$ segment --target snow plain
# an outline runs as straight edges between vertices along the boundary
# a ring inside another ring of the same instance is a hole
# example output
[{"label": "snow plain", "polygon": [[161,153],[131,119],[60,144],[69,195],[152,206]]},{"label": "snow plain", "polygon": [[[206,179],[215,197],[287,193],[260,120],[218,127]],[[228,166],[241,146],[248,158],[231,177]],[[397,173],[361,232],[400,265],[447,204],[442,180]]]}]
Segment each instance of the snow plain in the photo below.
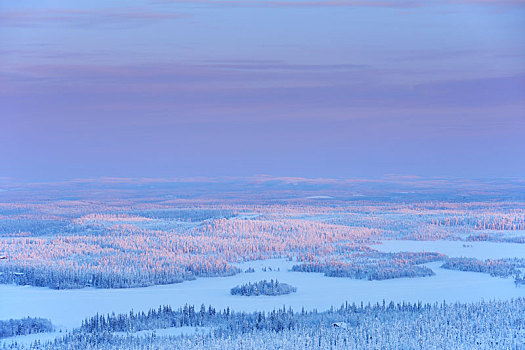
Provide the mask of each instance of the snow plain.
[{"label": "snow plain", "polygon": [[11,344],[15,342],[18,344],[29,346],[37,340],[41,342],[52,341],[57,338],[66,334],[58,331],[54,332],[40,333],[11,337],[0,339],[0,347]]},{"label": "snow plain", "polygon": [[[285,260],[268,260],[264,261],[254,261],[242,264],[243,269],[250,267],[255,268],[256,272],[226,277],[204,278],[177,284],[140,288],[118,289],[100,289],[88,288],[73,290],[54,290],[47,288],[26,286],[0,285],[0,319],[20,318],[29,316],[49,318],[58,329],[65,330],[80,326],[82,320],[97,313],[127,313],[132,309],[136,311],[144,311],[166,304],[177,307],[192,303],[198,307],[202,304],[211,305],[221,309],[227,307],[239,311],[271,310],[285,306],[300,310],[302,308],[324,310],[333,306],[338,307],[346,301],[360,303],[388,301],[460,302],[495,299],[507,299],[525,296],[525,288],[517,288],[511,279],[497,278],[481,273],[448,270],[439,268],[440,262],[426,264],[435,271],[436,275],[431,277],[395,279],[380,281],[355,280],[347,278],[327,277],[320,273],[288,272],[293,263]],[[297,287],[297,292],[288,295],[248,297],[230,295],[230,289],[239,284],[259,281],[264,279],[275,279]],[[273,271],[262,271],[262,267],[271,267]]]},{"label": "snow plain", "polygon": [[423,252],[421,251],[442,253],[450,257],[461,257],[476,258],[481,260],[490,259],[517,258],[525,258],[525,244],[499,242],[477,241],[473,242],[441,240],[431,241],[401,240],[385,240],[382,244],[372,245],[371,248],[384,252]]}]

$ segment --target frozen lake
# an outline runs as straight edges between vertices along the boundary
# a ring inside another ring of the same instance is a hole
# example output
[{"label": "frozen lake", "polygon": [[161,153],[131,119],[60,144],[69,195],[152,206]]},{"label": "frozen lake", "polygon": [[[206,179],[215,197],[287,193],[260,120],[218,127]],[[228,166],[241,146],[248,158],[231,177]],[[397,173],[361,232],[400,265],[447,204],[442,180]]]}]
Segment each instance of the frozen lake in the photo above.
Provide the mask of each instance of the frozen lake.
[{"label": "frozen lake", "polygon": [[[176,307],[191,303],[198,307],[202,304],[223,308],[228,307],[239,311],[270,310],[286,305],[300,310],[303,306],[308,309],[316,308],[322,310],[339,306],[346,301],[359,303],[364,302],[398,301],[449,302],[460,301],[462,302],[493,299],[507,299],[525,296],[525,288],[516,288],[512,279],[495,278],[483,273],[453,271],[439,268],[440,262],[426,264],[437,273],[431,277],[394,279],[381,281],[356,280],[345,278],[326,277],[319,273],[305,273],[288,271],[294,263],[283,260],[268,260],[245,263],[242,268],[253,267],[257,270],[253,273],[241,273],[231,277],[203,278],[178,284],[142,288],[116,289],[109,290],[88,288],[76,290],[57,290],[28,286],[0,285],[0,319],[20,318],[28,316],[49,318],[60,329],[69,329],[80,326],[82,320],[97,313],[127,313],[132,309],[136,311],[144,311],[166,304]],[[264,279],[275,279],[298,287],[297,292],[288,295],[248,297],[230,295],[230,289],[238,284],[259,281]],[[274,271],[263,272],[260,268],[271,266]]]},{"label": "frozen lake", "polygon": [[386,240],[381,244],[371,246],[371,247],[382,252],[420,252],[422,251],[443,253],[450,257],[463,257],[476,258],[481,260],[488,259],[517,258],[525,258],[525,244],[491,242],[483,241],[479,242],[449,241],[442,240],[434,241],[397,240],[396,240]]}]

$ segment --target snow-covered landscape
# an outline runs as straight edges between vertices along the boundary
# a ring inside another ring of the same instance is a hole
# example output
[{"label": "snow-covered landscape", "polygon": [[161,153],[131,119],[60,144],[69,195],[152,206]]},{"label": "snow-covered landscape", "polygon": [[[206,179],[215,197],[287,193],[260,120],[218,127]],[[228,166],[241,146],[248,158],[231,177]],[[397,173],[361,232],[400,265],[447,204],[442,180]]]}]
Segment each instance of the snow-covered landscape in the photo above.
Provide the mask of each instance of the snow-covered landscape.
[{"label": "snow-covered landscape", "polygon": [[525,350],[525,0],[0,0],[0,350]]},{"label": "snow-covered landscape", "polygon": [[[203,278],[178,284],[151,287],[107,290],[88,288],[77,290],[54,290],[39,287],[2,285],[0,291],[2,298],[0,302],[0,319],[17,318],[36,316],[51,319],[56,326],[65,329],[71,329],[79,325],[84,318],[97,314],[124,313],[132,309],[136,311],[146,311],[159,305],[170,305],[177,307],[187,304],[196,305],[211,305],[221,309],[228,307],[237,311],[270,311],[285,305],[299,311],[302,308],[324,310],[349,302],[377,303],[383,300],[399,302],[440,302],[444,300],[451,302],[466,302],[495,299],[504,300],[525,296],[525,288],[516,288],[512,279],[493,278],[485,274],[447,270],[439,268],[440,263],[429,263],[436,275],[428,278],[407,278],[377,281],[367,281],[342,278],[327,277],[320,273],[289,272],[292,263],[285,261],[273,260],[262,262],[242,264],[245,266],[262,266],[282,269],[281,271],[244,273],[229,277]],[[258,281],[262,279],[275,279],[294,285],[298,290],[293,295],[273,296],[260,296],[249,298],[239,298],[230,294],[230,289],[238,284]]]},{"label": "snow-covered landscape", "polygon": [[[322,312],[348,304],[373,305],[408,303],[468,305],[480,302],[512,302],[525,298],[525,287],[521,282],[525,265],[524,230],[525,209],[521,201],[478,202],[474,209],[470,203],[446,201],[380,201],[363,198],[348,200],[335,199],[341,189],[334,188],[334,198],[295,199],[295,194],[286,200],[272,201],[264,191],[246,198],[242,194],[234,201],[215,196],[211,205],[208,198],[165,200],[153,190],[149,198],[138,200],[132,192],[115,204],[110,204],[105,196],[118,194],[87,195],[89,202],[46,199],[20,198],[16,203],[0,202],[0,251],[6,258],[0,261],[0,269],[4,283],[0,285],[0,320],[36,318],[52,321],[52,332],[26,334],[23,328],[14,331],[16,335],[3,338],[0,343],[9,348],[29,346],[37,340],[51,348],[54,341],[74,342],[82,324],[95,315],[146,313],[168,304],[173,309],[191,306],[250,313],[286,309]],[[213,325],[202,323],[141,327],[112,332],[112,336],[128,342],[130,336],[143,339],[218,337],[214,342],[224,335],[224,330],[213,320]],[[508,330],[521,337],[522,324]],[[421,276],[411,274],[418,269],[427,271]],[[146,274],[148,270],[157,276],[157,281]],[[62,233],[52,233],[53,227],[59,227]],[[96,284],[102,275],[106,284]],[[37,197],[47,195],[44,190]],[[494,228],[501,227],[505,234]]]}]

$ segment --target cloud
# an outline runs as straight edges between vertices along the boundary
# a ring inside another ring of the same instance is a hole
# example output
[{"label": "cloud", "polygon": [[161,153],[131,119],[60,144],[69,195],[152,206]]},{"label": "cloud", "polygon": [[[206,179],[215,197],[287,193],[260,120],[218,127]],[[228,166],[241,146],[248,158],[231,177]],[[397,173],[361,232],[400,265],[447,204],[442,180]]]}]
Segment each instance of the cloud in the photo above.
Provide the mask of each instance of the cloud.
[{"label": "cloud", "polygon": [[[34,130],[62,128],[72,135],[78,132],[89,134],[102,127],[122,131],[121,124],[130,130],[172,130],[182,127],[221,125],[250,129],[254,125],[280,124],[293,126],[295,130],[309,129],[321,132],[318,123],[338,124],[330,132],[335,139],[362,139],[367,133],[379,138],[434,138],[440,135],[518,135],[524,132],[523,112],[525,107],[525,75],[487,78],[434,81],[415,85],[381,80],[371,66],[362,69],[334,70],[330,64],[323,70],[321,65],[312,70],[307,66],[303,71],[292,65],[269,63],[278,67],[275,71],[262,69],[253,61],[254,69],[228,69],[203,64],[199,65],[179,64],[114,66],[106,65],[55,65],[21,66],[19,71],[0,77],[0,109],[4,111],[2,118],[4,123],[21,132],[30,124]],[[309,143],[316,144],[317,138],[308,131]]]},{"label": "cloud", "polygon": [[154,3],[184,3],[199,4],[207,6],[249,7],[272,8],[290,8],[313,7],[371,7],[394,8],[412,8],[421,6],[423,2],[412,0],[310,0],[312,1],[304,0],[192,0],[188,1],[170,0],[155,0]]},{"label": "cloud", "polygon": [[0,14],[0,20],[1,26],[40,26],[44,25],[63,26],[81,26],[111,28],[119,28],[125,25],[136,25],[145,24],[157,21],[186,19],[189,15],[170,12],[157,12],[136,8],[105,8],[103,9],[90,10],[80,9],[45,9],[17,11],[5,11]]},{"label": "cloud", "polygon": [[232,70],[251,70],[256,71],[260,70],[269,71],[339,71],[352,70],[366,68],[366,65],[350,64],[289,64],[277,61],[250,61],[237,62],[233,61],[231,62],[225,61],[205,64],[204,66],[214,68]]},{"label": "cloud", "polygon": [[122,65],[87,64],[70,64],[60,65],[56,64],[22,65],[9,71],[5,70],[0,86],[0,90],[6,92],[10,91],[29,92],[38,85],[48,85],[48,91],[65,88],[71,91],[88,89],[95,86],[98,92],[106,92],[116,91],[132,93],[146,90],[153,93],[214,92],[233,93],[239,89],[267,89],[332,85],[336,82],[343,83],[349,78],[362,80],[371,77],[374,69],[366,66],[347,64],[342,65],[322,64],[315,65],[259,62],[255,60],[242,63],[208,63],[186,64],[178,63]]},{"label": "cloud", "polygon": [[390,108],[413,109],[480,108],[524,105],[525,75],[519,75],[470,79],[448,79],[416,84],[389,81],[383,72],[368,66],[338,65],[311,65],[276,63],[254,63],[234,64],[151,64],[120,66],[96,64],[90,65],[46,65],[20,66],[17,71],[4,72],[0,81],[0,91],[7,95],[26,99],[32,96],[35,102],[41,99],[42,103],[64,96],[70,96],[70,101],[64,101],[63,105],[87,103],[88,109],[109,107],[119,109],[151,109],[156,110],[165,108],[212,109],[219,112],[223,107],[229,110],[242,109],[253,110],[273,108],[294,109],[321,108],[325,110],[355,108],[380,110]]},{"label": "cloud", "polygon": [[477,5],[504,6],[508,5],[519,6],[525,5],[525,0],[429,0],[425,1],[407,0],[185,0],[154,0],[153,3],[184,3],[199,4],[209,6],[251,7],[286,8],[313,7],[365,7],[388,8],[413,8],[429,6],[442,5],[464,4]]}]

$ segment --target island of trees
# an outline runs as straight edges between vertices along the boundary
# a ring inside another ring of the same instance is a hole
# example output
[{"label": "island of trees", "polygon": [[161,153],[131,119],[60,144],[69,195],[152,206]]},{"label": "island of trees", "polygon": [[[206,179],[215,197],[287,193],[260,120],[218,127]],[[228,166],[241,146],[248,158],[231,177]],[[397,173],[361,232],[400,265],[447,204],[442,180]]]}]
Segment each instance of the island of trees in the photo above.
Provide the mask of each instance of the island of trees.
[{"label": "island of trees", "polygon": [[276,280],[274,281],[273,279],[269,281],[265,280],[254,283],[250,283],[237,286],[231,289],[231,295],[255,296],[264,295],[274,296],[288,294],[296,292],[297,288],[285,283],[281,283]]}]

